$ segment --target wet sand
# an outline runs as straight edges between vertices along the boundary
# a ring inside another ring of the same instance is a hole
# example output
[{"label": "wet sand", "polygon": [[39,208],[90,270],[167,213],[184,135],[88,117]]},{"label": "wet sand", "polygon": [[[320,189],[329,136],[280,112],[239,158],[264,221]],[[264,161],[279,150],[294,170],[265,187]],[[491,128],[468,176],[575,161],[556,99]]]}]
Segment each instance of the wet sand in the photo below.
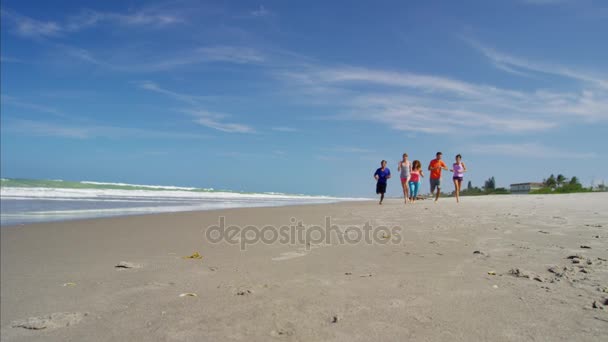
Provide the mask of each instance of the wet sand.
[{"label": "wet sand", "polygon": [[[362,202],[161,214],[6,227],[1,228],[1,341],[197,341],[204,340],[367,341],[371,340],[456,341],[602,341],[608,333],[608,194],[593,194],[463,197],[458,205],[453,198],[442,198],[437,205],[428,199],[409,206],[393,198],[380,207],[374,202]],[[205,237],[206,228],[217,224],[221,215],[228,225],[282,226],[301,221],[305,227],[325,224],[326,216],[338,227],[329,243],[298,241],[294,243],[261,242],[241,248],[242,239],[233,236],[234,245],[227,242],[212,243]],[[368,221],[377,237],[370,243],[340,243],[338,236],[353,238],[353,226],[362,227]],[[197,251],[203,259],[184,259]],[[377,230],[385,225],[390,231]]]}]

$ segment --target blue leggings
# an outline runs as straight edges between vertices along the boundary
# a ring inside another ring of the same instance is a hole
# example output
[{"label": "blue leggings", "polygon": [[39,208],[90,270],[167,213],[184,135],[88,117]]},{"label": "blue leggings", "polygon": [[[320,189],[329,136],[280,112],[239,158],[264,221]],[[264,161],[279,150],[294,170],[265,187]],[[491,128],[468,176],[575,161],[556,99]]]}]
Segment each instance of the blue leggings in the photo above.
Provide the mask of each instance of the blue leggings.
[{"label": "blue leggings", "polygon": [[420,182],[417,182],[409,181],[409,185],[410,195],[411,198],[415,198],[417,196],[420,185]]}]

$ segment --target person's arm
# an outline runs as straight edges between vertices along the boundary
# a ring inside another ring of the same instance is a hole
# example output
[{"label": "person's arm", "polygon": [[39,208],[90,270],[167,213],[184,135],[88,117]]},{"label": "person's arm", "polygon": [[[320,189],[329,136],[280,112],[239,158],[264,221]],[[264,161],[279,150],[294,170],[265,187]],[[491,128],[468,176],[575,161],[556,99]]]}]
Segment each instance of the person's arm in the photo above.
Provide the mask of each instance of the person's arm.
[{"label": "person's arm", "polygon": [[379,179],[378,172],[378,171],[377,169],[374,175],[374,177],[377,181]]},{"label": "person's arm", "polygon": [[391,174],[390,169],[387,168],[388,173],[386,178],[389,179],[391,178]]},{"label": "person's arm", "polygon": [[466,166],[465,165],[463,161],[462,163],[461,163],[463,168],[463,172],[466,172],[467,170]]},{"label": "person's arm", "polygon": [[429,162],[428,171],[432,171],[435,169],[431,167],[433,165],[432,162],[430,164]]},{"label": "person's arm", "polygon": [[412,166],[411,162],[407,164],[409,165],[408,166],[407,165],[410,175],[412,170]]},{"label": "person's arm", "polygon": [[420,169],[419,173],[421,177],[424,177],[423,171],[421,170]]},{"label": "person's arm", "polygon": [[447,165],[443,162],[442,163],[443,167],[442,168],[447,171],[448,171],[448,169]]},{"label": "person's arm", "polygon": [[400,172],[402,167],[401,164],[403,163],[399,162],[398,165],[398,172]]}]

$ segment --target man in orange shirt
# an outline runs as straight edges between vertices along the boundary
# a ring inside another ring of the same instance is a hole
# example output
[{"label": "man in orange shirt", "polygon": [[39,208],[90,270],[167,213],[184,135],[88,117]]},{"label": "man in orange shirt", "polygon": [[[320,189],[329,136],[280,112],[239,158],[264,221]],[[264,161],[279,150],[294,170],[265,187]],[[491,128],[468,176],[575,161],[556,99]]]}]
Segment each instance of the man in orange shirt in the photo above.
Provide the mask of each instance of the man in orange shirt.
[{"label": "man in orange shirt", "polygon": [[437,152],[436,159],[432,160],[427,168],[431,172],[430,177],[430,182],[431,194],[435,191],[435,187],[437,190],[435,198],[435,202],[437,202],[439,198],[440,194],[441,178],[441,170],[443,169],[447,171],[448,169],[447,165],[441,160],[442,156],[442,152]]}]

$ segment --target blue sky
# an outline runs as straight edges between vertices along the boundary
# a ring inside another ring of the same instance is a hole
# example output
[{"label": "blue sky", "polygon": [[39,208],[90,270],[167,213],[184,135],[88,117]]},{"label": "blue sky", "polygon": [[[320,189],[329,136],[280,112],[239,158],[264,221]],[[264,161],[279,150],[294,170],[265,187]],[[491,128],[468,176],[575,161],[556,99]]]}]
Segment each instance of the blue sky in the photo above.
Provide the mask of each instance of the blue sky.
[{"label": "blue sky", "polygon": [[[581,0],[401,1],[233,1],[6,1],[2,1],[1,52],[1,169],[3,177],[85,180],[208,187],[249,191],[263,191],[350,196],[374,195],[373,173],[383,158],[394,171],[403,151],[426,166],[439,150],[449,162],[459,152],[470,170],[466,178],[479,186],[492,175],[501,187],[513,182],[538,181],[552,172],[578,176],[587,185],[607,178],[608,66],[608,2]],[[401,193],[398,179],[389,182],[389,196]]]}]

